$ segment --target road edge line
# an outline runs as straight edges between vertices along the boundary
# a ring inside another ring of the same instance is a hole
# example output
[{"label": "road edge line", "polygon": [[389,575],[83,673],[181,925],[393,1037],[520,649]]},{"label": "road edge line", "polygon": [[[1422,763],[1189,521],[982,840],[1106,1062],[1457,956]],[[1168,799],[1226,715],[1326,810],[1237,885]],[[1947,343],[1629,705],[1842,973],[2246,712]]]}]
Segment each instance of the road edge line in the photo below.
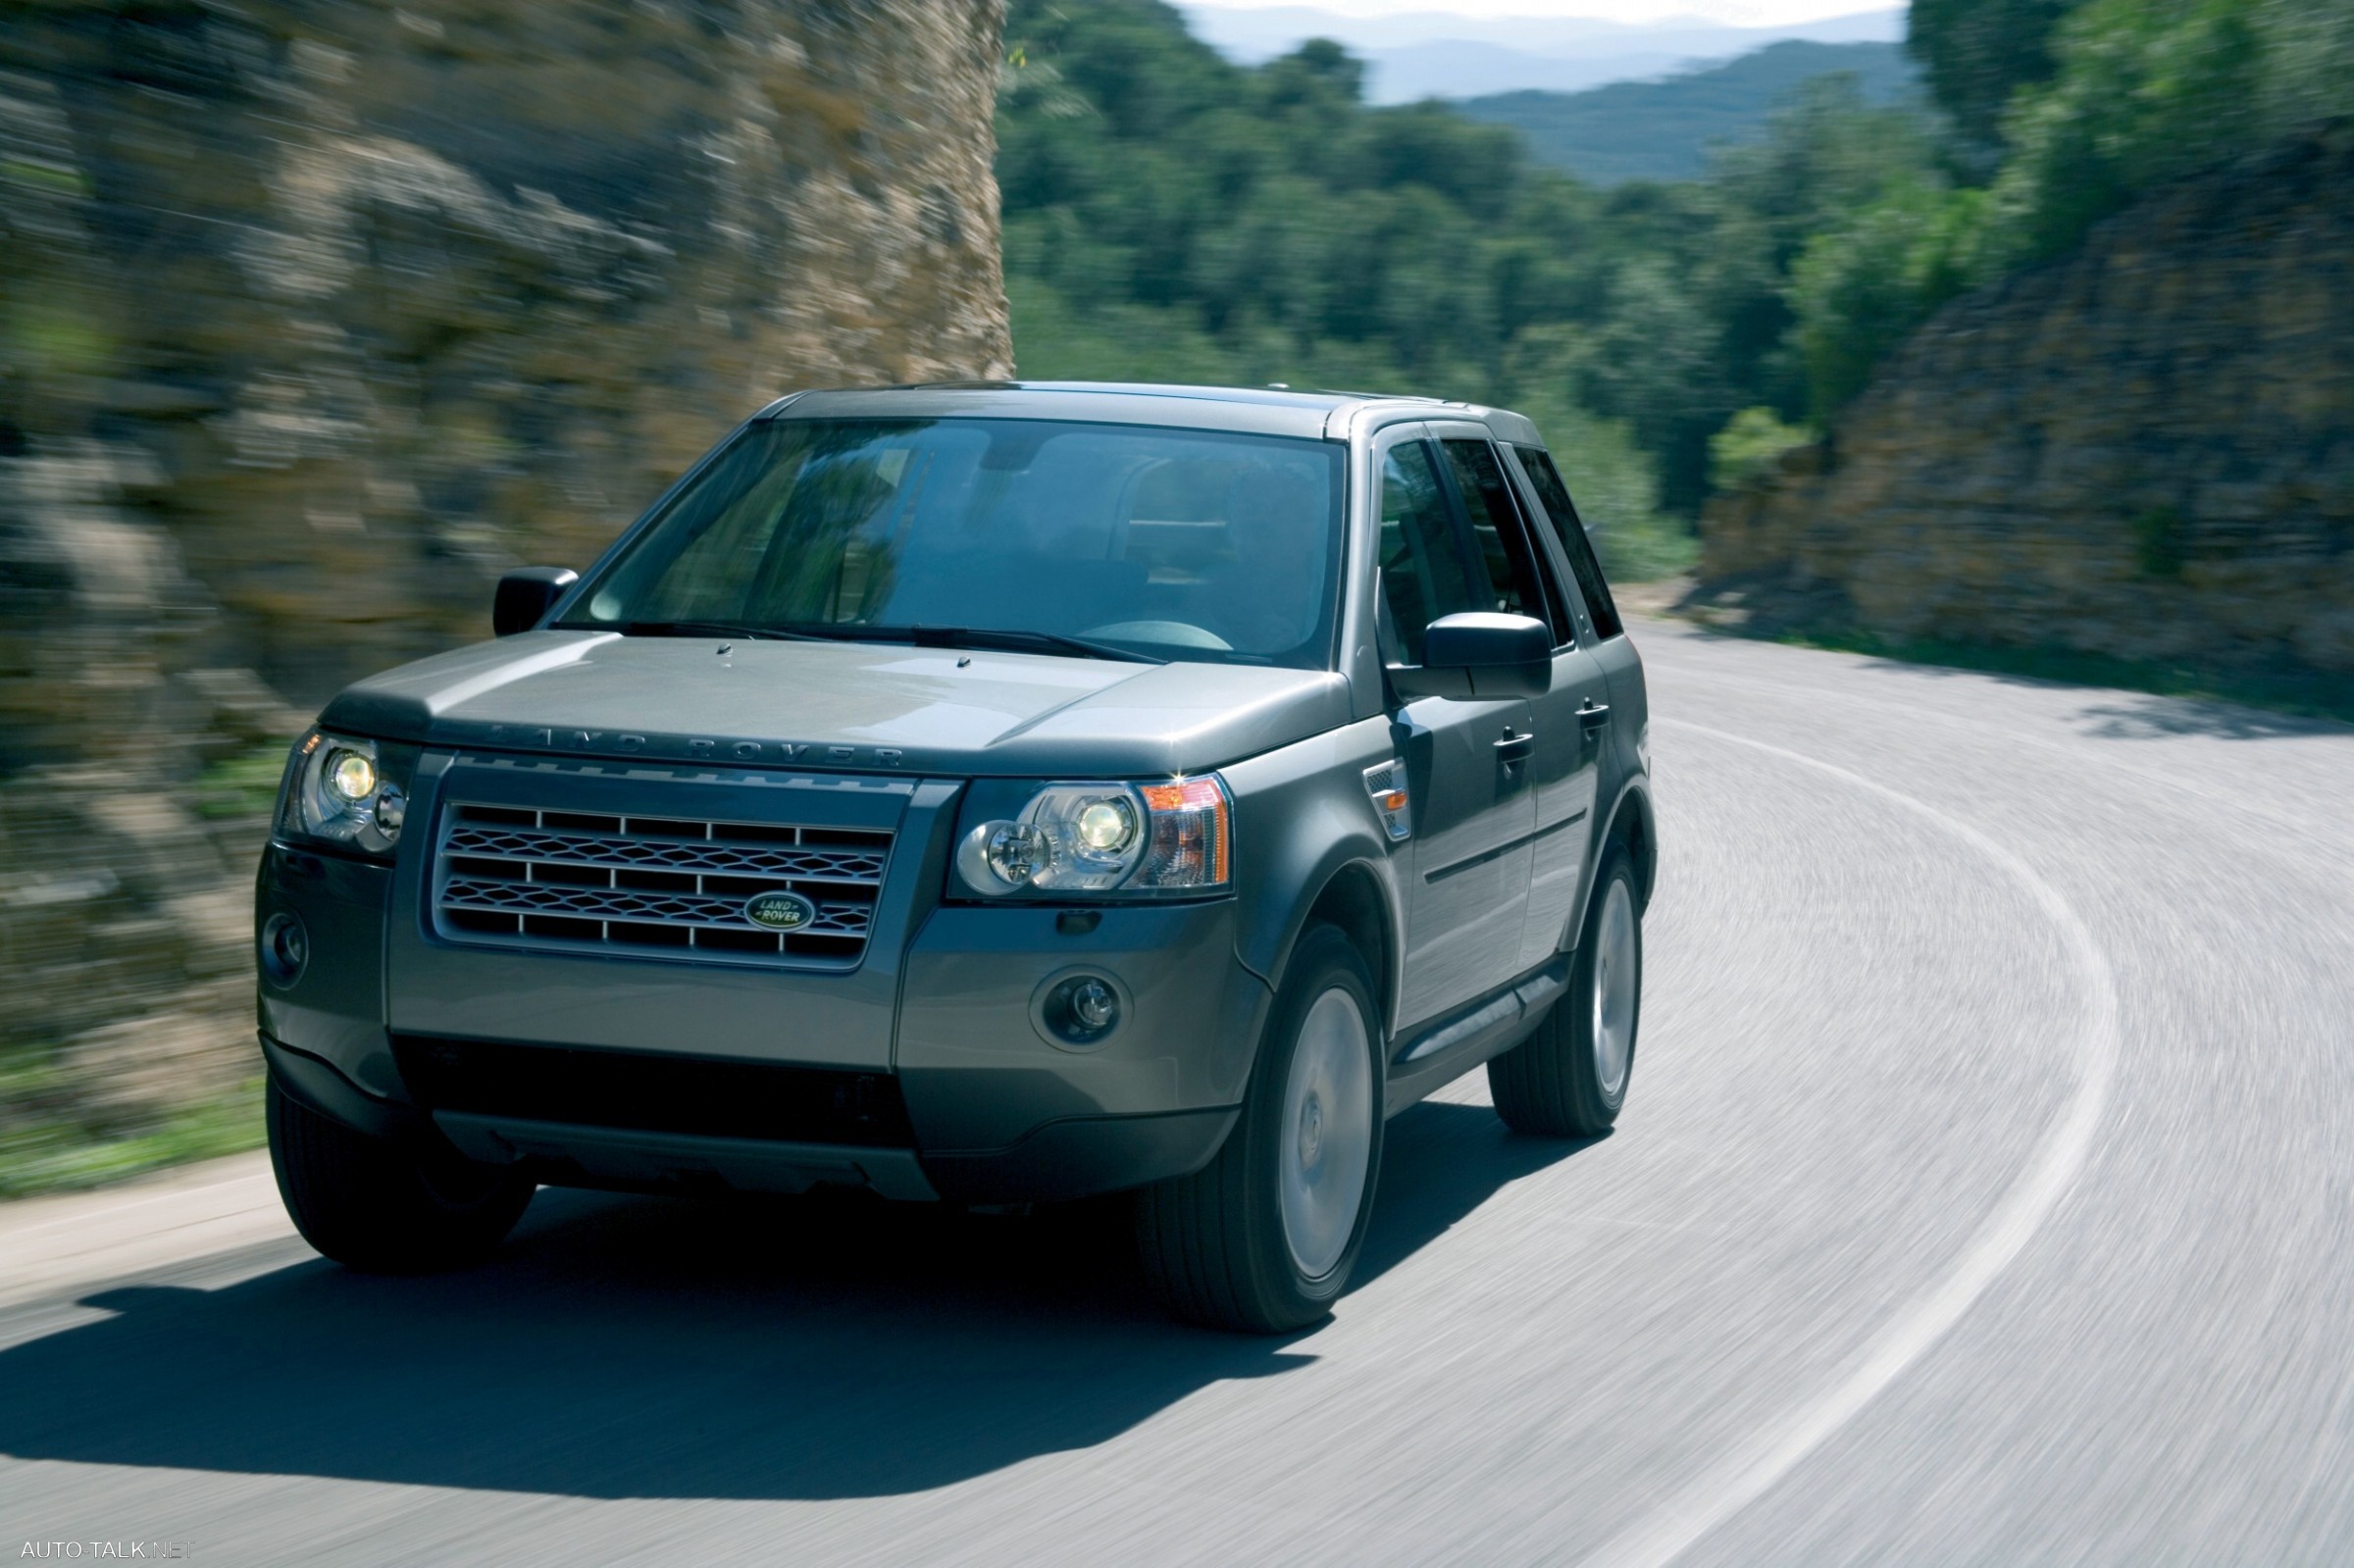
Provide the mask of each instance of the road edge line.
[{"label": "road edge line", "polygon": [[2067,1104],[1943,1280],[1880,1326],[1854,1366],[1838,1382],[1740,1445],[1663,1502],[1581,1560],[1584,1568],[1662,1568],[1771,1489],[1868,1405],[1950,1331],[2033,1238],[2080,1173],[2107,1106],[2122,1051],[2119,1001],[2113,968],[2089,926],[2062,894],[2020,856],[1985,833],[1924,801],[1827,761],[1709,726],[1655,716],[1654,722],[1730,741],[1812,768],[1901,805],[1979,851],[2025,892],[2061,934],[2089,994],[2090,1007],[2073,1043],[2077,1079]]}]

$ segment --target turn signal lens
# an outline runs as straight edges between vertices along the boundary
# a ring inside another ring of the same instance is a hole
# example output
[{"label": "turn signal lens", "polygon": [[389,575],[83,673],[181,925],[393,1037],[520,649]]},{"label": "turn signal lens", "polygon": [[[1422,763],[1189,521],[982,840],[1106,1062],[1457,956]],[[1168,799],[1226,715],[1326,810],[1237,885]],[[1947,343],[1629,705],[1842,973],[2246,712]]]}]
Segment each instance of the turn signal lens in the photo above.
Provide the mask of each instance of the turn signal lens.
[{"label": "turn signal lens", "polygon": [[1377,765],[1364,771],[1364,782],[1376,813],[1392,841],[1402,841],[1411,835],[1412,830],[1409,793],[1407,784],[1407,771],[1402,760]]},{"label": "turn signal lens", "polygon": [[1142,791],[1151,814],[1151,841],[1138,879],[1143,885],[1167,887],[1223,885],[1229,879],[1230,823],[1227,795],[1217,779],[1207,776],[1166,784],[1146,785]]}]

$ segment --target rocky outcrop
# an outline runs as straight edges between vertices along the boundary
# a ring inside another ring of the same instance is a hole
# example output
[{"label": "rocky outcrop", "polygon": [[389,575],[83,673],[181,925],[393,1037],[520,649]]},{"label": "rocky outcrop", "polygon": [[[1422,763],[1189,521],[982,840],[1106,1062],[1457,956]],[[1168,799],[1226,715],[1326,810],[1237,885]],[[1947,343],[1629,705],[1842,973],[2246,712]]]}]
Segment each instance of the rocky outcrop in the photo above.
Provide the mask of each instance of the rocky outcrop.
[{"label": "rocky outcrop", "polygon": [[1859,628],[1895,637],[2067,648],[2136,660],[2354,675],[2354,123],[2335,123],[2161,191],[2098,228],[2076,255],[1948,306],[1895,355],[1821,446],[1789,454],[1765,487],[1713,501],[1703,521],[1703,600],[1740,598],[1765,615]]},{"label": "rocky outcrop", "polygon": [[0,33],[0,1125],[143,1079],[123,1053],[201,1001],[215,1043],[236,1041],[246,937],[233,884],[251,871],[254,795],[209,788],[352,676],[484,633],[493,576],[516,561],[585,562],[734,420],[791,386],[1009,375],[991,126],[1002,14],[1000,0],[748,0],[621,5],[573,0],[87,3],[17,4]]}]

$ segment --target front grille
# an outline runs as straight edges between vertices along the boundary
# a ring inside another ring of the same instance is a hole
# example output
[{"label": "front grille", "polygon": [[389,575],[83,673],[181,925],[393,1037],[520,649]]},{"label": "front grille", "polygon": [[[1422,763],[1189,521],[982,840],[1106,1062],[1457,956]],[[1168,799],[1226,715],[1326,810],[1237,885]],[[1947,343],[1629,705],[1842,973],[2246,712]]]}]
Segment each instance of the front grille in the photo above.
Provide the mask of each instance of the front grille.
[{"label": "front grille", "polygon": [[423,1108],[544,1122],[701,1136],[897,1147],[912,1146],[912,1137],[896,1078],[885,1075],[780,1066],[734,1060],[394,1035],[394,1059],[413,1099]]},{"label": "front grille", "polygon": [[[618,952],[738,963],[851,968],[863,957],[893,839],[888,831],[592,813],[460,801],[444,805],[432,904],[437,931],[450,939],[565,950]],[[814,915],[794,930],[778,931],[751,922],[744,910],[755,894],[796,892],[814,908]]]}]

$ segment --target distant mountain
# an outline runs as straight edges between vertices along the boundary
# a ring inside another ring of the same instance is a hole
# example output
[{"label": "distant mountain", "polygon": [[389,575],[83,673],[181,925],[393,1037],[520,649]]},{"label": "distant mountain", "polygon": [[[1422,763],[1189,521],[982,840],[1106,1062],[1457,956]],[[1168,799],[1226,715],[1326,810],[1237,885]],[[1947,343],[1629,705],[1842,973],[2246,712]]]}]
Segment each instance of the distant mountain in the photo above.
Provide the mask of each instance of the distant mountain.
[{"label": "distant mountain", "polygon": [[1181,0],[1178,6],[1193,33],[1239,62],[1255,64],[1291,50],[1309,37],[1333,37],[1368,64],[1367,95],[1375,102],[1396,103],[1431,96],[1464,98],[1520,90],[1574,91],[1612,82],[1655,76],[1696,62],[1730,59],[1778,41],[1800,39],[1825,43],[1895,42],[1905,34],[1903,9],[1873,11],[1776,27],[1729,27],[1690,19],[1644,25],[1560,17],[1478,18],[1433,12],[1356,18],[1308,6],[1238,7],[1211,0]]},{"label": "distant mountain", "polygon": [[1754,140],[1773,107],[1809,78],[1839,72],[1855,73],[1868,101],[1885,105],[1917,91],[1919,75],[1899,44],[1886,42],[1826,43],[1786,40],[1716,66],[1651,81],[1622,81],[1579,92],[1519,91],[1468,99],[1456,106],[1469,118],[1519,128],[1539,161],[1563,169],[1590,183],[1607,185],[1634,179],[1674,180],[1703,174],[1707,151],[1714,143]]}]

